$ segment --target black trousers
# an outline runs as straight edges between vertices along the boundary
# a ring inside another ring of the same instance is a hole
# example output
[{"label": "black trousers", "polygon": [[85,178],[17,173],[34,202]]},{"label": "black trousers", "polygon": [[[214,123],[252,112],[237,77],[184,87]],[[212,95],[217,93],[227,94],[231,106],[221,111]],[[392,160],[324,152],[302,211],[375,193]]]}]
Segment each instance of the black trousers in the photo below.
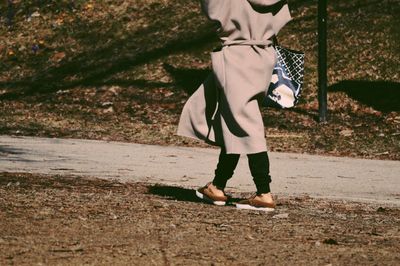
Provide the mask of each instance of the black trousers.
[{"label": "black trousers", "polygon": [[[270,192],[270,186],[271,178],[269,174],[269,160],[267,152],[260,152],[262,153],[251,154],[247,154],[248,158],[249,166],[252,177],[257,189],[257,194],[266,193]],[[224,148],[221,148],[219,159],[215,172],[215,176],[213,180],[213,184],[219,189],[224,190],[226,186],[227,182],[232,176],[240,158],[240,154],[227,154]]]}]

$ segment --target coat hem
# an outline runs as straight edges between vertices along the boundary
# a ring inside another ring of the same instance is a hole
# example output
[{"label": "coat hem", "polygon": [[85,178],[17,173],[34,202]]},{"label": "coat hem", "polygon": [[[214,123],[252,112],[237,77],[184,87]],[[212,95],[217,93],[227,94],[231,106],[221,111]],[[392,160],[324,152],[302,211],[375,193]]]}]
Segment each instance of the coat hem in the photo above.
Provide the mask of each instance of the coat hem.
[{"label": "coat hem", "polygon": [[221,147],[222,147],[221,145],[217,143],[205,138],[201,138],[195,135],[188,133],[184,133],[179,131],[175,134],[182,137],[185,137],[196,140],[200,142],[203,142],[212,146]]},{"label": "coat hem", "polygon": [[[266,144],[265,147],[259,148],[250,149],[247,151],[243,151],[243,149],[230,149],[228,146],[228,149],[225,145],[226,153],[229,154],[243,154],[245,155],[250,154],[254,154],[262,152],[268,152]],[[212,146],[217,147],[222,147],[224,146],[205,138],[201,138],[197,136],[190,133],[185,133],[181,131],[179,131],[175,134],[182,137],[185,137],[196,140],[196,141],[203,142]]]}]

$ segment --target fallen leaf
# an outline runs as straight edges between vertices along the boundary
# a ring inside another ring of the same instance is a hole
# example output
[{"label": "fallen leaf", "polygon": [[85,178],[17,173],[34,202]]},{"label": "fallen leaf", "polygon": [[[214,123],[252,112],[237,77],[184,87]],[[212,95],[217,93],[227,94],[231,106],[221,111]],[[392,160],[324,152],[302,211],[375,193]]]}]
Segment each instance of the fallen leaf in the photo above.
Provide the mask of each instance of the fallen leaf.
[{"label": "fallen leaf", "polygon": [[108,107],[113,105],[113,102],[104,102],[100,104],[104,107]]},{"label": "fallen leaf", "polygon": [[387,151],[379,153],[376,153],[374,154],[378,156],[385,155],[391,154]]},{"label": "fallen leaf", "polygon": [[51,61],[58,62],[62,61],[66,56],[67,55],[63,52],[57,52],[52,56]]},{"label": "fallen leaf", "polygon": [[33,12],[30,16],[31,17],[40,17],[40,13],[37,11]]},{"label": "fallen leaf", "polygon": [[339,132],[339,134],[343,136],[348,137],[353,135],[354,131],[350,129],[346,129]]},{"label": "fallen leaf", "polygon": [[273,216],[272,218],[277,219],[285,219],[289,218],[289,214],[287,213],[281,213],[283,214],[278,214]]}]

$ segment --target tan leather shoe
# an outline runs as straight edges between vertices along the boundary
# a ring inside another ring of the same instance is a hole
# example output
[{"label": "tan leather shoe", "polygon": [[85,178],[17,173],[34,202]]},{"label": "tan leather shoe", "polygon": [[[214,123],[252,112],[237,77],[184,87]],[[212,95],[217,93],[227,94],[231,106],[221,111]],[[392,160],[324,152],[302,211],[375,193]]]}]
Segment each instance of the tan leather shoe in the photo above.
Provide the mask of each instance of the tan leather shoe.
[{"label": "tan leather shoe", "polygon": [[196,196],[203,200],[207,202],[215,205],[222,206],[226,205],[227,202],[229,198],[229,196],[227,196],[224,192],[224,195],[222,196],[215,195],[209,186],[210,186],[211,182],[205,186],[201,188],[196,191]]},{"label": "tan leather shoe", "polygon": [[240,201],[237,204],[236,202],[236,207],[239,209],[260,210],[258,211],[274,211],[276,206],[276,205],[274,201],[270,202],[266,202],[261,200],[260,198],[261,197],[256,194],[251,197],[247,199]]}]

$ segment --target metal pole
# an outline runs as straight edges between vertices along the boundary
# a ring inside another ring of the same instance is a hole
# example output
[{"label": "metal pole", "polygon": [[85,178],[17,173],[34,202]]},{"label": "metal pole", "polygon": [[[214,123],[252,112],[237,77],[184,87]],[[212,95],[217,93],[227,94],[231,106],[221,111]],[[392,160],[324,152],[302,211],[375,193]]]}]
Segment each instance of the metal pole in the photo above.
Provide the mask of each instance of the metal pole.
[{"label": "metal pole", "polygon": [[318,89],[319,111],[319,121],[325,123],[323,122],[327,122],[327,0],[318,0],[318,62]]}]

